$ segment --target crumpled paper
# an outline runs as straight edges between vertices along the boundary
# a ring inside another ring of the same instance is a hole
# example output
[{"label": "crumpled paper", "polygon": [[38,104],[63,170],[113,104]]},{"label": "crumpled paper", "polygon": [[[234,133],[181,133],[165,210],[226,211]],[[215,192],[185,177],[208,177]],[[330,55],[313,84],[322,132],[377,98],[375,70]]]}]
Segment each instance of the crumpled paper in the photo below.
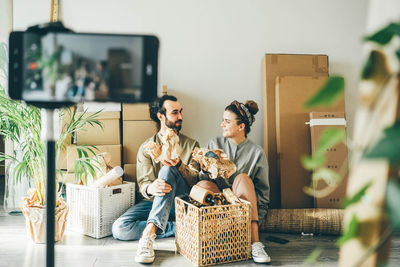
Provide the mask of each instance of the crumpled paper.
[{"label": "crumpled paper", "polygon": [[[33,242],[38,243],[46,243],[46,211],[45,207],[39,204],[37,196],[37,191],[30,189],[28,192],[29,197],[23,197],[21,205],[21,209],[24,215],[26,222],[26,229],[27,233]],[[69,210],[67,205],[62,198],[58,198],[56,205],[55,216],[55,241],[61,241],[65,230],[65,223]]]},{"label": "crumpled paper", "polygon": [[162,144],[157,144],[152,141],[150,141],[144,145],[145,152],[157,163],[164,160],[169,161],[175,161],[179,160],[181,152],[179,141],[179,137],[173,129],[167,129],[166,133],[160,137]]},{"label": "crumpled paper", "polygon": [[[90,163],[91,164],[95,167],[95,176],[97,177],[93,177],[90,173],[88,173],[86,181],[82,178],[80,183],[83,185],[87,185],[89,186],[93,185],[96,181],[105,175],[114,168],[110,164],[111,160],[111,156],[109,152],[104,152],[99,154],[98,154],[91,158]],[[119,178],[115,180],[111,183],[105,187],[118,185],[122,184],[122,177],[119,177]]]},{"label": "crumpled paper", "polygon": [[228,157],[223,150],[219,149],[215,149],[211,150],[204,148],[195,148],[192,152],[193,159],[199,163],[202,170],[208,173],[211,179],[215,179],[219,177],[228,178],[236,172],[236,165],[230,161]]}]

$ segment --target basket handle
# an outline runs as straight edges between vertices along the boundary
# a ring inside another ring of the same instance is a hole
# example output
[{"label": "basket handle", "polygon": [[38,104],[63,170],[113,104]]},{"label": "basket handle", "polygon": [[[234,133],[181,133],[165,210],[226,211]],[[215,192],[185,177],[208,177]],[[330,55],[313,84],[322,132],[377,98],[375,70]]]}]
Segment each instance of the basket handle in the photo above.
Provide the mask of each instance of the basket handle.
[{"label": "basket handle", "polygon": [[117,189],[113,189],[112,192],[113,196],[115,194],[118,194],[122,192],[121,188],[115,188]]}]

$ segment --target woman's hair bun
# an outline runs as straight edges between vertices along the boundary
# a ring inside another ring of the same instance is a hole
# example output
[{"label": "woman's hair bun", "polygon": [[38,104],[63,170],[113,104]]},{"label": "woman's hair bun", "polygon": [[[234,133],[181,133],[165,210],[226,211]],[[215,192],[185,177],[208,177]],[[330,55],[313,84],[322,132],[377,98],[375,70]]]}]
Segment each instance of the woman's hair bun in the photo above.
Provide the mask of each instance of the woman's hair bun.
[{"label": "woman's hair bun", "polygon": [[245,104],[245,105],[253,116],[254,115],[259,111],[258,105],[255,101],[251,100],[247,100]]}]

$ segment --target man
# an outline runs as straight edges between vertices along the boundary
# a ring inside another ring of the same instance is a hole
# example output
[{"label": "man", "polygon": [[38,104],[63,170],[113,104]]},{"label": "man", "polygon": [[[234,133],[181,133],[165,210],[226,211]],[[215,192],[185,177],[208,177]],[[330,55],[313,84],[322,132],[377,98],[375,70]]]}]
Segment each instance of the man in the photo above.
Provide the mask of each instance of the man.
[{"label": "man", "polygon": [[[153,242],[155,237],[160,238],[174,236],[175,230],[175,222],[171,221],[175,218],[174,200],[175,196],[181,196],[190,192],[190,188],[198,181],[198,176],[199,164],[192,159],[192,151],[195,147],[199,147],[198,142],[184,135],[179,133],[182,126],[182,108],[176,97],[169,95],[165,95],[150,105],[150,117],[157,123],[159,131],[153,136],[148,139],[140,146],[137,157],[137,179],[140,193],[144,196],[144,201],[140,202],[123,214],[113,225],[112,230],[114,238],[121,240],[136,240],[140,238],[135,260],[141,263],[150,263],[154,261],[154,257]],[[161,145],[160,137],[165,134],[168,128],[172,129],[178,133],[180,142],[181,152],[180,159],[175,161],[166,161],[155,163],[148,154],[144,152],[144,145],[151,141]]]}]

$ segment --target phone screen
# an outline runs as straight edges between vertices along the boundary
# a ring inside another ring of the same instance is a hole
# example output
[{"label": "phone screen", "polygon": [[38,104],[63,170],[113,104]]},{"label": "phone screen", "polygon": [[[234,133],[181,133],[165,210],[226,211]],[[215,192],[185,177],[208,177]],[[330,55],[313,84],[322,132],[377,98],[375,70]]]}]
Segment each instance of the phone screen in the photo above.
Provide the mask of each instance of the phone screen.
[{"label": "phone screen", "polygon": [[[126,102],[147,102],[153,100],[157,95],[157,77],[158,39],[153,36],[70,33],[48,33],[43,35],[30,32],[18,32],[13,43],[10,39],[10,72],[16,85],[9,90],[21,91],[13,94],[28,102],[58,102],[103,101]],[[18,43],[15,47],[19,47],[20,56],[13,57],[13,49],[12,45]]]}]

